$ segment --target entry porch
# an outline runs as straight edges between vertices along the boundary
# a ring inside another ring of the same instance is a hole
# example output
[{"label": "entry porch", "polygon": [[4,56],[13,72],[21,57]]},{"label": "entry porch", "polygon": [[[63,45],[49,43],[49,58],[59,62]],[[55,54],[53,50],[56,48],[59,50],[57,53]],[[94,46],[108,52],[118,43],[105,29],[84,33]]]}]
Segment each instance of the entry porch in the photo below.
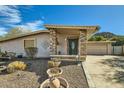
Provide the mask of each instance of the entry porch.
[{"label": "entry porch", "polygon": [[94,33],[99,30],[99,26],[71,26],[55,25],[45,25],[45,26],[50,32],[50,55],[51,59],[56,59],[70,61],[85,61],[87,53],[87,46],[86,46],[88,38]]}]

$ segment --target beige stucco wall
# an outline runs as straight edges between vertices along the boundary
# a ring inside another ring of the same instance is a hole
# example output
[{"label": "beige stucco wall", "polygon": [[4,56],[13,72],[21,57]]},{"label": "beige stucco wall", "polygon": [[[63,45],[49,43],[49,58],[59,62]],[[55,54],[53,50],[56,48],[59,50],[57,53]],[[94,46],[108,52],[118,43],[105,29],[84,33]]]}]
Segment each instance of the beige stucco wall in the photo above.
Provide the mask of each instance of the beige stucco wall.
[{"label": "beige stucco wall", "polygon": [[118,55],[122,55],[123,53],[123,46],[113,46],[113,50],[112,48],[113,52],[113,54]]},{"label": "beige stucco wall", "polygon": [[66,53],[67,55],[67,41],[66,43],[67,39],[66,41],[66,35],[63,35],[57,34],[57,38],[59,43],[57,46],[57,54],[60,50],[61,54],[65,55]]},{"label": "beige stucco wall", "polygon": [[[104,54],[108,54],[108,55],[112,54],[112,48],[111,43],[105,42],[98,42],[100,41],[94,43],[90,42],[92,43],[87,43],[87,54],[101,54],[99,55]],[[71,38],[75,37],[78,38],[78,36],[73,35],[61,34],[57,34],[57,38],[59,43],[59,45],[57,45],[57,52],[60,51],[62,55],[64,55],[68,54],[68,48],[67,45],[68,47],[67,42],[68,44],[67,38],[69,37],[73,37]]]},{"label": "beige stucco wall", "polygon": [[[14,40],[12,40],[1,43],[0,44],[1,51],[3,51],[14,52],[18,54],[22,53],[25,57],[26,55],[24,48],[24,40],[27,39],[34,39],[37,41],[35,42],[37,49],[38,47],[38,52],[37,57],[49,57],[49,46],[50,42],[49,44],[50,40],[49,33],[41,33],[41,34],[30,36],[25,37],[16,39]],[[87,46],[87,54],[111,54],[112,52],[112,50],[111,43],[88,43]],[[57,54],[60,51],[62,55],[67,55],[68,53],[68,46],[67,48],[68,40],[66,40],[70,37],[74,38],[78,38],[78,36],[74,35],[61,34],[57,34],[57,38],[59,43],[57,46]]]},{"label": "beige stucco wall", "polygon": [[68,40],[66,40],[70,37],[73,38],[77,37],[75,38],[78,38],[78,36],[74,35],[60,34],[57,34],[57,38],[59,43],[57,46],[57,52],[59,52],[60,51],[62,55],[67,55],[68,53]]},{"label": "beige stucco wall", "polygon": [[37,48],[38,48],[37,58],[38,57],[49,57],[49,34],[44,34],[46,33],[43,34],[42,32],[42,34],[30,36],[25,37],[9,41],[8,41],[1,43],[0,44],[1,51],[3,51],[14,52],[18,54],[23,53],[24,56],[26,56],[26,54],[24,48],[24,40],[27,39],[35,39],[36,40],[36,44],[35,42]]},{"label": "beige stucco wall", "polygon": [[108,42],[102,43],[104,42],[97,42],[99,43],[95,42],[97,43],[88,43],[87,46],[87,54],[97,54],[95,55],[100,54],[112,54],[112,48],[111,43],[106,43]]},{"label": "beige stucco wall", "polygon": [[112,47],[111,43],[108,43],[108,54],[110,54],[111,56],[112,52]]},{"label": "beige stucco wall", "polygon": [[[2,51],[14,52],[18,54],[23,53],[24,56],[26,56],[26,54],[24,48],[24,40],[27,39],[35,39],[36,41],[36,47],[38,48],[38,52],[37,57],[49,57],[49,43],[50,39],[49,34],[40,34],[38,35],[29,36],[22,38],[13,40],[1,43],[0,42],[0,47]],[[59,43],[57,46],[57,53],[60,51],[62,55],[66,55],[68,54],[67,51],[67,37],[77,37],[79,36],[71,35],[61,34],[57,34],[57,38]]]}]

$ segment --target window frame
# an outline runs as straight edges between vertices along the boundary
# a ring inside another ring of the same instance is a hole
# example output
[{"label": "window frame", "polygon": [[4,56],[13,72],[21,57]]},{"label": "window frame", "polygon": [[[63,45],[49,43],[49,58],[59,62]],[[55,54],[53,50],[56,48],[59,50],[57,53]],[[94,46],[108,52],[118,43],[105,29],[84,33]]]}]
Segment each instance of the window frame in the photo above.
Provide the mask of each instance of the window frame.
[{"label": "window frame", "polygon": [[28,38],[23,40],[23,44],[24,50],[26,48],[25,45],[25,41],[28,40],[33,40],[34,42],[34,47],[36,47],[36,38]]}]

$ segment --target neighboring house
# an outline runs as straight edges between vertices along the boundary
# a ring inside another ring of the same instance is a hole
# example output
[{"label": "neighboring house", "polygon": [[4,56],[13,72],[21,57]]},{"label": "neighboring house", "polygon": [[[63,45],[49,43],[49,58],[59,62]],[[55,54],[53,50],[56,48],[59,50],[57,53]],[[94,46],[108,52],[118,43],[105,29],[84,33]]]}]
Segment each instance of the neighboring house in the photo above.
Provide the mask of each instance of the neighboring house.
[{"label": "neighboring house", "polygon": [[[87,53],[90,54],[111,54],[110,47],[111,47],[110,42],[87,42],[88,38],[90,38],[93,34],[99,30],[99,26],[74,26],[56,25],[45,25],[46,29],[49,29],[47,30],[37,31],[29,33],[15,37],[3,40],[0,41],[0,45],[1,51],[5,51],[14,52],[18,54],[23,54],[23,56],[26,56],[25,49],[27,47],[36,47],[38,48],[38,52],[37,57],[48,57],[56,55],[62,55],[60,56],[68,55],[66,56],[73,55],[79,55],[81,60]],[[87,50],[86,48],[87,46]]]}]

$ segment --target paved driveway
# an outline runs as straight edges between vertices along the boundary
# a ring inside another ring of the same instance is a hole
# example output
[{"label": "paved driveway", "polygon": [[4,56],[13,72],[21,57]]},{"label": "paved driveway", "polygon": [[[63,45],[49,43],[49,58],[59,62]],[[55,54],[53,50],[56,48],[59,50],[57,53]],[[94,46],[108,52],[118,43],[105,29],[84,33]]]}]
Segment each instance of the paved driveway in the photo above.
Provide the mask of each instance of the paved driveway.
[{"label": "paved driveway", "polygon": [[94,84],[95,87],[99,88],[103,88],[112,87],[117,88],[124,87],[124,56],[110,56],[106,55],[98,56],[94,56],[90,55],[92,56],[87,56],[87,60],[86,60],[85,64],[84,64],[88,72],[93,84]]}]

